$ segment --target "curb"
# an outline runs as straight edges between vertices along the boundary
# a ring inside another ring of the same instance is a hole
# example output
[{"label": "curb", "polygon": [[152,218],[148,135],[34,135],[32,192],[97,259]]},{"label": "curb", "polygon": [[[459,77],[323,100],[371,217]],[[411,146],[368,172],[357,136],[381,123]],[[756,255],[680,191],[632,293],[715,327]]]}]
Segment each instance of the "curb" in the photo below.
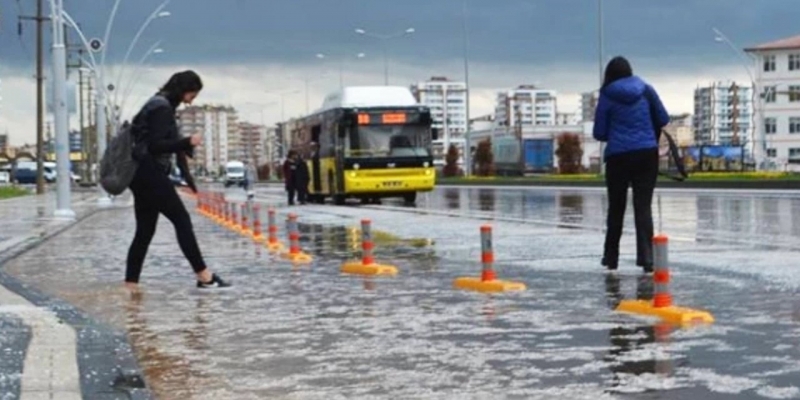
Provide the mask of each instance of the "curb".
[{"label": "curb", "polygon": [[[4,271],[4,265],[30,251],[34,250],[51,239],[75,227],[89,218],[105,211],[113,210],[116,208],[92,209],[74,221],[40,236],[31,236],[8,248],[0,250],[0,285],[22,297],[36,306],[49,310],[75,330],[77,339],[76,343],[81,393],[84,398],[151,400],[156,398],[145,382],[144,377],[126,333],[96,321],[85,313],[65,301],[45,294],[13,277]],[[97,365],[109,367],[101,370]]]}]

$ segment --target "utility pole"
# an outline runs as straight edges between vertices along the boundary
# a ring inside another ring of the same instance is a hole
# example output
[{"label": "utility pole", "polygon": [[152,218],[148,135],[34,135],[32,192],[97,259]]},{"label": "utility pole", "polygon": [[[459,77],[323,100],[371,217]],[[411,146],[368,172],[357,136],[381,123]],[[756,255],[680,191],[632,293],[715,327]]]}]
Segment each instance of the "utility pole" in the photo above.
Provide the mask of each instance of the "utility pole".
[{"label": "utility pole", "polygon": [[[65,41],[68,54],[67,59],[68,57],[67,69],[77,69],[79,78],[78,79],[79,103],[78,114],[79,112],[79,136],[81,143],[81,156],[82,160],[85,160],[87,153],[87,145],[84,120],[84,94],[83,55],[85,51],[83,44],[70,44],[66,36],[67,31],[65,29]],[[74,50],[78,55],[78,61],[74,63],[69,63],[69,53]],[[85,167],[81,174],[82,182],[87,182],[88,178]]]},{"label": "utility pole", "polygon": [[36,16],[19,16],[18,25],[18,34],[22,36],[22,20],[36,21],[36,51],[37,111],[37,129],[36,156],[37,166],[36,193],[41,196],[45,191],[44,170],[43,166],[44,150],[44,120],[43,61],[44,57],[43,52],[43,25],[45,21],[49,21],[51,19],[43,16],[43,0],[36,0]]},{"label": "utility pole", "polygon": [[71,175],[69,167],[69,141],[66,78],[67,67],[65,39],[64,34],[65,30],[64,21],[63,0],[55,0],[52,4],[52,55],[54,96],[53,101],[56,142],[55,148],[57,169],[57,192],[55,216],[59,218],[74,219],[76,214],[71,208]]}]

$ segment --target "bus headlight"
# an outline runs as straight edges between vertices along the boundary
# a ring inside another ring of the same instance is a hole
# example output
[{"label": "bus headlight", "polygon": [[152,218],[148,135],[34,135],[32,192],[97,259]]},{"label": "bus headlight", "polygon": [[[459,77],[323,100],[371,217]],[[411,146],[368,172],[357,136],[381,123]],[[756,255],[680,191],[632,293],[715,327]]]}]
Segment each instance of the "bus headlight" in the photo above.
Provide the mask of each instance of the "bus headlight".
[{"label": "bus headlight", "polygon": [[428,168],[429,167],[429,163],[428,162],[424,162],[423,165],[424,168]]},{"label": "bus headlight", "polygon": [[356,176],[356,172],[352,172],[352,170],[349,175],[350,175],[351,178],[355,178]]},{"label": "bus headlight", "polygon": [[426,169],[425,172],[426,175],[431,175],[432,171],[430,169]]},{"label": "bus headlight", "polygon": [[357,163],[353,165],[353,169],[358,170],[360,168],[359,163],[358,165]]}]

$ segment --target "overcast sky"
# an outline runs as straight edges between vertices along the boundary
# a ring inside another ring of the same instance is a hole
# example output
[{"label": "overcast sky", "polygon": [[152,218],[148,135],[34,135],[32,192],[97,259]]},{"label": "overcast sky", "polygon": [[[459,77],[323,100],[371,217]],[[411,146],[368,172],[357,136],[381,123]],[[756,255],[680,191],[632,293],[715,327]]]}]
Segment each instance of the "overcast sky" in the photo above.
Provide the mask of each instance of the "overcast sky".
[{"label": "overcast sky", "polygon": [[[318,106],[324,94],[339,87],[339,67],[343,64],[345,85],[383,84],[383,50],[388,51],[390,83],[406,85],[439,74],[462,80],[464,48],[462,0],[172,0],[167,9],[172,15],[154,21],[143,34],[130,60],[136,64],[150,45],[161,39],[164,52],[152,57],[148,68],[141,68],[125,110],[132,111],[176,69],[190,67],[201,73],[207,86],[198,102],[227,103],[238,107],[246,119],[271,123],[281,119],[280,99],[263,91],[300,90],[284,97],[284,117],[305,113],[304,78],[315,78],[309,84],[310,109]],[[715,42],[712,27],[719,28],[741,47],[799,34],[800,4],[795,0],[603,0],[606,59],[618,54],[629,56],[637,73],[654,83],[672,112],[691,112],[692,88],[718,79],[748,79],[740,58],[726,45]],[[577,111],[579,92],[592,90],[598,85],[598,0],[466,0],[473,115],[491,112],[494,91],[530,82],[559,92],[559,111]],[[15,145],[35,138],[34,24],[25,22],[21,40],[17,36],[17,15],[34,13],[34,0],[0,0],[0,132],[8,130]],[[111,81],[116,83],[122,58],[140,25],[163,0],[122,0],[108,46],[107,66],[111,69]],[[102,37],[114,0],[64,0],[67,11],[79,22],[88,37]],[[384,41],[355,34],[355,27],[379,34],[391,34],[415,27],[415,34]],[[124,90],[133,77],[131,67],[119,82]],[[326,53],[326,60],[316,58],[315,53]],[[49,54],[49,28],[46,40]],[[356,53],[367,54],[359,60]]]}]

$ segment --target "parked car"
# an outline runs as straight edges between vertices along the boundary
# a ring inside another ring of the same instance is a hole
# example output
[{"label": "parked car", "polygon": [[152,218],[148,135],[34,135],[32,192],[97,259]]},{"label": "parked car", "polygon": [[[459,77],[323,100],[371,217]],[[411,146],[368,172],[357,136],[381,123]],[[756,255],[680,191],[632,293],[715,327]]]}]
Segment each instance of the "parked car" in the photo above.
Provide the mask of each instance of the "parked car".
[{"label": "parked car", "polygon": [[9,171],[4,170],[0,170],[0,184],[7,184],[11,182],[11,176]]}]

